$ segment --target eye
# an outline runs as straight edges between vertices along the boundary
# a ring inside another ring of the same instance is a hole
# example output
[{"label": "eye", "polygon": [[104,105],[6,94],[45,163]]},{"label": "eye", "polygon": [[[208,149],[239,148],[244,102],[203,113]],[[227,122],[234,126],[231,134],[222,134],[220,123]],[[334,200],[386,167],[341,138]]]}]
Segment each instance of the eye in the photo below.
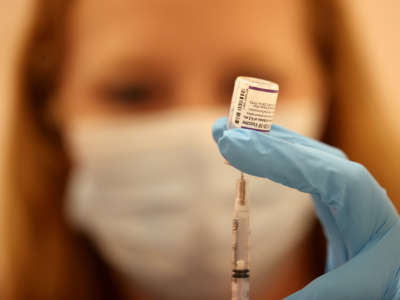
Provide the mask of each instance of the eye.
[{"label": "eye", "polygon": [[151,86],[143,84],[123,84],[119,85],[115,85],[109,87],[104,90],[104,95],[107,100],[119,105],[142,105],[146,104],[151,101],[154,96],[154,90]]}]

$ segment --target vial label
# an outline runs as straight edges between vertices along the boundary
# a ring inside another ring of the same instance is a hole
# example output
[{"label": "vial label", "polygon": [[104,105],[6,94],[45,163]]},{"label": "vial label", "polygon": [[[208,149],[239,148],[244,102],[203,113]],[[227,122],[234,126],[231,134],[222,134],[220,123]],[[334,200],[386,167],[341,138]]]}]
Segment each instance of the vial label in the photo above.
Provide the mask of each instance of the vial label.
[{"label": "vial label", "polygon": [[277,84],[262,80],[243,77],[238,77],[236,81],[231,105],[230,116],[228,122],[228,129],[235,128],[243,128],[266,132],[270,130],[275,109],[278,93]]}]

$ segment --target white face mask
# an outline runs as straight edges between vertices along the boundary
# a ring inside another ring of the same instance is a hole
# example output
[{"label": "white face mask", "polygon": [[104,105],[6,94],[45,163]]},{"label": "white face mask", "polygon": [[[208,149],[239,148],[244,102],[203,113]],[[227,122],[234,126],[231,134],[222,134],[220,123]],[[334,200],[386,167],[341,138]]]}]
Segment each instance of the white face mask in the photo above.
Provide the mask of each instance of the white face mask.
[{"label": "white face mask", "polygon": [[[239,172],[224,163],[211,136],[211,127],[216,118],[220,115],[190,111],[177,111],[126,121],[109,121],[78,124],[68,131],[67,140],[72,155],[77,165],[69,186],[69,199],[67,203],[67,215],[72,224],[85,232],[93,239],[104,258],[128,278],[159,299],[177,300],[190,299],[230,299],[231,255],[231,223],[235,186]],[[249,176],[249,195],[251,211],[251,278],[252,290],[264,287],[276,262],[304,236],[312,222],[312,206],[307,195],[267,180]]]}]

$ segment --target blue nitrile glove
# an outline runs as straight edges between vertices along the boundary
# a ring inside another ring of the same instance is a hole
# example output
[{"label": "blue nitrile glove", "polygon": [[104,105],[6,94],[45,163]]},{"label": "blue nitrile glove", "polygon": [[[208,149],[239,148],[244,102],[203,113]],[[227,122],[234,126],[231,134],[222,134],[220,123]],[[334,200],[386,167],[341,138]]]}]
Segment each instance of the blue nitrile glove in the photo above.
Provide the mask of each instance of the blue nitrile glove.
[{"label": "blue nitrile glove", "polygon": [[226,117],[215,122],[213,129],[213,136],[223,157],[234,167],[248,174],[266,178],[312,195],[317,215],[322,223],[328,242],[328,256],[325,274],[313,281],[304,288],[285,299],[290,300],[375,300],[400,299],[400,219],[386,193],[362,165],[349,161],[340,150],[274,125],[269,134],[243,129],[226,130]]}]

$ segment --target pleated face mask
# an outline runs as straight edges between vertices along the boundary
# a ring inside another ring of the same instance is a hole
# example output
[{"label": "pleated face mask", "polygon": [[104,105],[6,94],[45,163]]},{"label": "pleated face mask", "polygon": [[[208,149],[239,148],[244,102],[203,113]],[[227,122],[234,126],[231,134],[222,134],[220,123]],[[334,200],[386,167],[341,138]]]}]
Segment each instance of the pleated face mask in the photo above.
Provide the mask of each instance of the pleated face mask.
[{"label": "pleated face mask", "polygon": [[[72,226],[84,232],[93,240],[104,259],[127,278],[156,298],[169,300],[230,299],[231,269],[231,226],[235,184],[240,172],[225,164],[211,136],[211,126],[220,115],[215,112],[172,111],[154,115],[127,120],[112,120],[75,123],[67,132],[66,141],[75,165],[68,188],[68,198],[66,202],[66,215]],[[251,215],[251,256],[252,288],[256,290],[264,286],[280,258],[303,238],[312,223],[312,205],[307,195],[264,179],[248,176],[248,184]]]}]

